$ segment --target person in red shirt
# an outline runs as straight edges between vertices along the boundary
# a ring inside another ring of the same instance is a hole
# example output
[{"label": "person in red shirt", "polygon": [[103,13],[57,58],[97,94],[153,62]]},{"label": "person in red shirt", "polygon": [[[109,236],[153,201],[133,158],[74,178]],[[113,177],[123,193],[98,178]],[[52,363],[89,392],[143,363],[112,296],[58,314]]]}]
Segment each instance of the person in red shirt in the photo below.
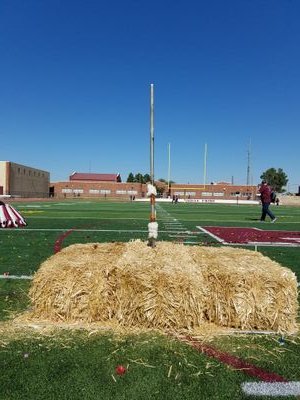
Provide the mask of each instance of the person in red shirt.
[{"label": "person in red shirt", "polygon": [[273,223],[275,222],[277,218],[275,216],[269,208],[271,201],[271,194],[272,190],[271,188],[266,181],[262,181],[261,186],[260,184],[259,191],[261,196],[262,212],[260,220],[264,222],[267,214],[271,219],[272,224]]}]

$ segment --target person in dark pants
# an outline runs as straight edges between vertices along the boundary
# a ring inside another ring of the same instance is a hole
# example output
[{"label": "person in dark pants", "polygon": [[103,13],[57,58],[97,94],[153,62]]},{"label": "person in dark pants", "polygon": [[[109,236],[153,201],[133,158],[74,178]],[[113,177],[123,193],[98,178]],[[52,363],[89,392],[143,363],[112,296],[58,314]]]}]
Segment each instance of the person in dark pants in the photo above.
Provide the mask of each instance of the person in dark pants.
[{"label": "person in dark pants", "polygon": [[261,195],[262,212],[260,220],[264,222],[267,214],[271,219],[271,222],[274,223],[277,219],[274,214],[273,214],[269,208],[271,201],[271,194],[272,190],[271,188],[266,181],[262,181],[262,182],[259,188],[259,191]]}]

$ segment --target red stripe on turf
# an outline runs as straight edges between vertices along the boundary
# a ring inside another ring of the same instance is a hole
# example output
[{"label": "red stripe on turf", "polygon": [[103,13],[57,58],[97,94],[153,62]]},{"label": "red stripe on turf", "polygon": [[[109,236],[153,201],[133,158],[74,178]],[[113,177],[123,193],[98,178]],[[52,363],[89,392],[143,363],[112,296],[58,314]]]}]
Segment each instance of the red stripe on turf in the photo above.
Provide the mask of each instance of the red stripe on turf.
[{"label": "red stripe on turf", "polygon": [[59,236],[55,242],[54,247],[54,252],[55,254],[61,251],[62,244],[65,238],[69,235],[75,230],[73,229],[71,229],[65,232],[61,235]]},{"label": "red stripe on turf", "polygon": [[194,340],[190,337],[185,337],[189,344],[191,344],[194,348],[208,356],[216,359],[236,369],[241,370],[246,374],[260,379],[265,382],[288,382],[285,378],[275,373],[269,372],[262,369],[239,358],[228,353],[222,352],[218,350],[211,346],[204,345]]}]

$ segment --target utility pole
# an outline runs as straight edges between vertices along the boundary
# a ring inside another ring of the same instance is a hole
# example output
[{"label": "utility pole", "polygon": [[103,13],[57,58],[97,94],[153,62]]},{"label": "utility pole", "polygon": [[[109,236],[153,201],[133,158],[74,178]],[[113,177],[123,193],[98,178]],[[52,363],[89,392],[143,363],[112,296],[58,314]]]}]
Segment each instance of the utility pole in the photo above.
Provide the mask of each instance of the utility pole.
[{"label": "utility pole", "polygon": [[247,181],[246,183],[248,187],[250,184],[250,178],[251,162],[251,140],[250,138],[249,145],[247,155]]},{"label": "utility pole", "polygon": [[205,189],[206,181],[206,174],[207,158],[207,145],[205,142],[204,155],[204,175],[203,179],[204,187]]},{"label": "utility pole", "polygon": [[170,178],[171,172],[170,174],[171,168],[171,145],[169,142],[168,147],[168,195],[170,195]]}]

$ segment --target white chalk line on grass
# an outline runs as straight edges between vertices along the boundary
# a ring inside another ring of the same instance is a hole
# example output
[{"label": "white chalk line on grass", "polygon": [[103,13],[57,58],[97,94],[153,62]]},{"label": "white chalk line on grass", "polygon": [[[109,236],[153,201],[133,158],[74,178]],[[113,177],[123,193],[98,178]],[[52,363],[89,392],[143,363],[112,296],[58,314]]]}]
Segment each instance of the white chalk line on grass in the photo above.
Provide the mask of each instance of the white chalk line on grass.
[{"label": "white chalk line on grass", "polygon": [[33,279],[33,276],[27,275],[19,275],[21,276],[15,275],[0,275],[0,279],[12,279],[25,280],[29,280]]},{"label": "white chalk line on grass", "polygon": [[203,232],[191,231],[185,229],[183,224],[166,211],[161,205],[157,205],[157,209],[159,212],[161,217],[160,219],[167,230],[165,231],[168,235],[170,239],[174,240],[182,241],[182,243],[192,245],[198,245],[202,243],[192,239],[196,239],[195,236],[203,234]]},{"label": "white chalk line on grass", "polygon": [[208,231],[204,228],[200,226],[197,226],[195,227],[204,233],[207,234],[213,238],[220,243],[224,244],[228,244],[228,243],[224,241],[224,240]]},{"label": "white chalk line on grass", "polygon": [[[16,232],[25,232],[23,231],[32,232],[39,231],[44,232],[48,232],[46,231],[52,232],[66,232],[70,230],[71,229],[75,232],[102,232],[135,233],[146,233],[149,231],[147,230],[133,230],[111,229],[82,229],[72,228],[68,229],[64,228],[51,229],[37,228],[29,229],[31,228],[23,228],[19,229],[15,229],[11,231],[7,229],[0,230],[0,232],[11,232],[9,233]],[[177,232],[181,234],[186,234],[199,235],[203,233],[201,232],[194,232],[183,230],[178,231],[180,230],[169,229],[163,230],[159,229],[160,234],[161,233],[172,233]]]},{"label": "white chalk line on grass", "polygon": [[241,385],[243,392],[248,395],[257,396],[300,396],[300,381],[291,381],[289,382],[246,382]]},{"label": "white chalk line on grass", "polygon": [[55,219],[61,220],[70,219],[78,219],[101,220],[145,220],[145,218],[140,217],[102,217],[92,216],[94,217],[89,216],[85,217],[86,216],[54,216],[56,217],[48,216],[44,216],[30,215],[30,219],[50,219],[48,220]]}]

